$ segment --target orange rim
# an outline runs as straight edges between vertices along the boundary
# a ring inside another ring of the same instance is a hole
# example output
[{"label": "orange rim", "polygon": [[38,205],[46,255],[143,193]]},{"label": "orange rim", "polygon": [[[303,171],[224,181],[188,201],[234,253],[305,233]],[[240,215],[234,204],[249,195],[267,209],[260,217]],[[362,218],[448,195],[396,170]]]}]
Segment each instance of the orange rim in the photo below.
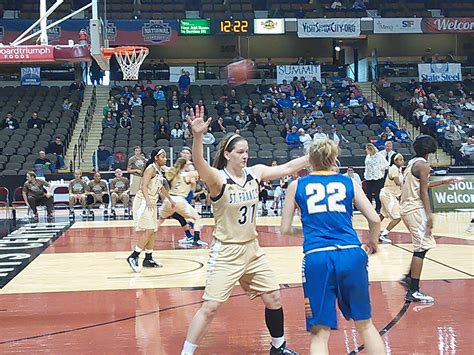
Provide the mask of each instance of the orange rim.
[{"label": "orange rim", "polygon": [[102,48],[101,50],[103,54],[106,59],[110,59],[113,55],[118,54],[130,54],[136,51],[143,51],[147,53],[150,51],[147,47],[137,46],[120,46],[122,47],[108,48]]}]

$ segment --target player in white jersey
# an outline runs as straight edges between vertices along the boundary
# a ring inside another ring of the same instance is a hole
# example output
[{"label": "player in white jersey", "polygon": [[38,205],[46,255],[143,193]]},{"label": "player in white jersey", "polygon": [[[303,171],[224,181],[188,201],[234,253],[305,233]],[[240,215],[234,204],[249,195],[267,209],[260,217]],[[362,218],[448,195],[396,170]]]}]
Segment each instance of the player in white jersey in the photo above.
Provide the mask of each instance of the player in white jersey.
[{"label": "player in white jersey", "polygon": [[193,134],[193,146],[192,155],[194,164],[199,174],[208,187],[214,209],[215,226],[213,234],[214,239],[211,247],[204,299],[204,303],[191,322],[181,355],[193,354],[220,306],[228,299],[237,280],[251,299],[260,296],[265,306],[265,320],[272,338],[270,354],[298,354],[286,346],[284,335],[283,314],[280,297],[279,285],[264,252],[258,244],[256,226],[256,213],[259,200],[259,182],[263,180],[271,180],[298,172],[308,165],[306,157],[298,158],[279,166],[269,167],[262,164],[247,168],[248,152],[248,142],[236,133],[221,140],[214,159],[214,167],[211,167],[203,157],[203,138],[212,120],[204,121],[204,110],[196,106],[196,116],[192,112],[189,120]]}]

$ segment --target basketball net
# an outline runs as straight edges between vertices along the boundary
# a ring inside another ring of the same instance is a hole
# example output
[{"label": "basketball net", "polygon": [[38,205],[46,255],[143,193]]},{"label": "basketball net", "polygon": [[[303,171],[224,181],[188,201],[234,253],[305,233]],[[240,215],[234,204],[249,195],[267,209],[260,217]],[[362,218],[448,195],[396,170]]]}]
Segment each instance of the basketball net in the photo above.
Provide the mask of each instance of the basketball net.
[{"label": "basketball net", "polygon": [[139,70],[144,60],[149,52],[148,48],[144,47],[137,47],[135,48],[131,48],[127,50],[122,51],[118,50],[115,51],[115,55],[120,66],[122,70],[123,76],[123,80],[138,80]]}]

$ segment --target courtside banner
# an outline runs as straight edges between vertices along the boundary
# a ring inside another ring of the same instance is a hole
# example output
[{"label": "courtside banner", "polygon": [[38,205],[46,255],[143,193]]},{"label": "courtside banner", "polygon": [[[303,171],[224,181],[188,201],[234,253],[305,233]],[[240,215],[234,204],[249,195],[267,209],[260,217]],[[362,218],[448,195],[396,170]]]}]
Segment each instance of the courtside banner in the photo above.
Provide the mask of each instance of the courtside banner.
[{"label": "courtside banner", "polygon": [[24,61],[33,62],[52,62],[55,60],[54,55],[54,47],[47,45],[32,45],[30,46],[0,46],[0,63],[16,63]]},{"label": "courtside banner", "polygon": [[298,31],[297,33],[299,38],[314,38],[318,37],[333,38],[346,38],[359,37],[361,32],[360,19],[358,18],[342,18],[340,19],[336,18],[334,19],[298,19]]},{"label": "courtside banner", "polygon": [[[467,209],[474,210],[474,175],[451,176],[450,174],[449,178],[455,178],[459,180],[454,185],[434,187],[430,189],[430,196],[434,212],[443,211],[451,211],[463,209]],[[430,181],[446,180],[449,177],[431,176]]]},{"label": "courtside banner", "polygon": [[419,81],[435,82],[439,82],[462,81],[461,67],[461,63],[436,63],[434,64],[418,64],[419,77]]},{"label": "courtside banner", "polygon": [[299,78],[304,77],[307,81],[311,81],[315,77],[321,83],[321,69],[320,65],[277,65],[277,83],[280,84],[286,79],[288,83],[292,83],[294,76]]},{"label": "courtside banner", "polygon": [[474,17],[467,17],[465,18],[424,18],[422,21],[422,27],[423,33],[474,33]]},{"label": "courtside banner", "polygon": [[422,28],[422,18],[374,18],[374,34],[388,34],[411,33],[423,33]]}]

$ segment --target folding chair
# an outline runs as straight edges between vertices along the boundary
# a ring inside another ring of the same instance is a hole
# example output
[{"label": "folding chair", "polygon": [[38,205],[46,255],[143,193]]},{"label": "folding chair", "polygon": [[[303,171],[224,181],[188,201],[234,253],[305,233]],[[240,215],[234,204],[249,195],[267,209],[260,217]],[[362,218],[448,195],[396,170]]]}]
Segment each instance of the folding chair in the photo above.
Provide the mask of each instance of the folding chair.
[{"label": "folding chair", "polygon": [[0,207],[4,207],[5,209],[5,218],[8,219],[8,214],[10,206],[9,199],[9,190],[5,187],[1,186],[0,189]]}]

